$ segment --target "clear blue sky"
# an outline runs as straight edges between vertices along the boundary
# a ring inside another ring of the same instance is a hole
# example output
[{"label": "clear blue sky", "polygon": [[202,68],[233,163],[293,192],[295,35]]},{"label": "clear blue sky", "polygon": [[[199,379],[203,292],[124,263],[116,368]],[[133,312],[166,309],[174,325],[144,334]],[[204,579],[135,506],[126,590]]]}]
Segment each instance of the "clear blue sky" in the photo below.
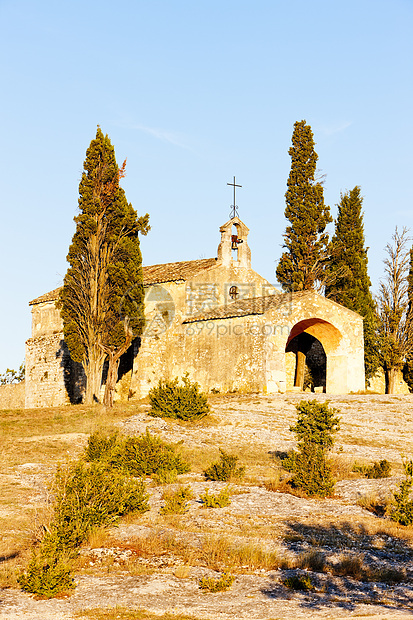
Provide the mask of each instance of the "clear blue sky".
[{"label": "clear blue sky", "polygon": [[123,183],[128,198],[139,213],[150,212],[152,231],[141,243],[145,264],[216,256],[220,225],[228,219],[232,195],[226,184],[234,175],[243,186],[237,197],[240,215],[249,227],[253,267],[272,282],[285,231],[284,196],[290,165],[288,153],[294,121],[304,119],[313,127],[321,172],[326,173],[325,198],[335,217],[341,192],[360,184],[364,198],[366,243],[369,247],[369,268],[374,290],[382,274],[383,250],[396,226],[413,226],[412,182],[413,160],[413,0],[365,0],[338,2],[327,0],[210,0],[206,2],[175,0],[127,0],[118,4],[104,0],[38,1],[0,0],[1,50],[1,240],[0,371],[18,366],[24,357],[24,342],[30,335],[29,300],[60,285],[66,269],[66,255],[74,229],[73,218],[77,210],[78,185],[87,148],[99,124],[113,142],[119,164],[127,157],[127,176]]}]

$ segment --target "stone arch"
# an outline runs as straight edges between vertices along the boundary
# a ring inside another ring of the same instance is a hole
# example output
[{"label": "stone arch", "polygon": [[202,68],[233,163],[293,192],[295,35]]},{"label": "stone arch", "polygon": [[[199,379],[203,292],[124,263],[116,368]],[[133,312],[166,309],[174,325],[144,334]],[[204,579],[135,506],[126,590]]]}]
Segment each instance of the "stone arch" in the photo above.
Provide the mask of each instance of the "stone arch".
[{"label": "stone arch", "polygon": [[[305,333],[320,343],[326,357],[325,380],[323,387],[327,393],[347,393],[347,355],[340,354],[343,337],[339,329],[329,322],[323,319],[316,317],[311,317],[297,322],[291,329],[286,345],[286,353],[292,351],[295,344],[296,354],[295,385],[299,388],[302,384],[304,373],[306,354],[311,344],[310,338],[304,338]],[[299,341],[302,340],[301,347]]]},{"label": "stone arch", "polygon": [[225,265],[231,265],[233,260],[232,253],[233,234],[241,241],[237,245],[236,258],[235,263],[239,266],[245,268],[251,268],[251,252],[247,240],[249,232],[248,228],[238,217],[234,217],[225,224],[220,227],[221,237],[221,241],[218,247],[217,258]]},{"label": "stone arch", "polygon": [[291,376],[291,357],[289,365],[289,382],[290,386],[294,381],[294,387],[302,389],[317,388],[317,391],[326,391],[326,383],[327,357],[322,343],[312,335],[304,331],[290,339],[285,351],[293,356],[295,369],[294,376]]}]

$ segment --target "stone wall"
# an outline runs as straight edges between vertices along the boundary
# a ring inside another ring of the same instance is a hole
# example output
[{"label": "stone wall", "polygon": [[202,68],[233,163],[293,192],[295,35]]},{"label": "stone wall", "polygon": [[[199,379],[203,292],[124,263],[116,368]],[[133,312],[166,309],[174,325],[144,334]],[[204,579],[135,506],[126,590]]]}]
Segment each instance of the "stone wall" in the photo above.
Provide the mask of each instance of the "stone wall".
[{"label": "stone wall", "polygon": [[9,384],[0,386],[0,410],[15,409],[25,409],[25,381],[21,381],[23,382],[13,384]]},{"label": "stone wall", "polygon": [[[228,296],[231,286],[237,285],[238,299],[249,298],[273,293],[274,289],[264,278],[251,269],[234,261],[227,264],[217,264],[186,282],[182,281],[164,283],[150,287],[146,293],[145,302],[146,330],[136,347],[130,393],[135,398],[144,397],[161,378],[171,379],[189,372],[191,380],[197,380],[205,391],[213,389],[223,392],[232,390],[243,391],[259,391],[265,385],[264,372],[265,361],[263,337],[250,332],[250,327],[257,322],[256,317],[244,317],[239,320],[205,321],[183,324],[184,319],[200,312],[204,312],[234,301]],[[242,334],[237,337],[235,325],[240,326]],[[173,312],[169,306],[173,299]]]},{"label": "stone wall", "polygon": [[26,343],[26,408],[32,408],[45,406],[50,407],[73,403],[80,402],[85,384],[85,379],[80,365],[73,362],[63,338],[63,333],[59,333],[30,339]]}]

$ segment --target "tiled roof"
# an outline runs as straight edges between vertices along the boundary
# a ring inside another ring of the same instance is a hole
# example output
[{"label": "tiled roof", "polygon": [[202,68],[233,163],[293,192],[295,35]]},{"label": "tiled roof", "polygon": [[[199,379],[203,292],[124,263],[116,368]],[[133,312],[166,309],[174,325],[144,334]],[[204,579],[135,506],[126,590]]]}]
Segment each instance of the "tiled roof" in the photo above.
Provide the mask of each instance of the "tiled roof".
[{"label": "tiled roof", "polygon": [[182,323],[190,323],[200,321],[204,321],[223,318],[229,318],[252,315],[263,315],[267,309],[278,307],[287,299],[287,294],[277,294],[261,297],[257,297],[238,300],[227,305],[218,307],[206,312],[196,314],[186,319]]},{"label": "tiled roof", "polygon": [[58,298],[61,287],[59,287],[29,302],[29,305],[52,301],[56,301]]},{"label": "tiled roof", "polygon": [[184,281],[188,280],[201,271],[208,269],[213,266],[216,265],[217,259],[213,258],[196,260],[162,264],[143,267],[143,275],[144,285],[174,281]]},{"label": "tiled roof", "polygon": [[[208,269],[216,264],[217,259],[213,258],[189,261],[185,261],[147,266],[143,266],[143,284],[147,285],[175,281],[187,281],[201,271]],[[61,287],[59,287],[29,302],[29,305],[52,301],[57,301]]]},{"label": "tiled roof", "polygon": [[353,311],[319,294],[316,291],[310,290],[308,291],[299,291],[291,293],[281,293],[260,297],[242,299],[223,306],[219,306],[209,311],[198,313],[186,318],[182,323],[191,323],[201,321],[232,318],[254,315],[263,315],[267,310],[272,309],[280,308],[284,305],[284,310],[291,311],[291,307],[301,299],[320,298],[336,306],[343,311],[360,316]]}]

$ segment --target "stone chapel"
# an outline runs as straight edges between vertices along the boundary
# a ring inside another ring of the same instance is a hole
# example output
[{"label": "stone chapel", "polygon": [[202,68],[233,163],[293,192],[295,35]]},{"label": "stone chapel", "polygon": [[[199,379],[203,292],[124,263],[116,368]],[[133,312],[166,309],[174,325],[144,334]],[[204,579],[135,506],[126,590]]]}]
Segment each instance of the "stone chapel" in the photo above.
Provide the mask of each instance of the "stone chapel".
[{"label": "stone chapel", "polygon": [[[161,378],[181,377],[186,373],[207,392],[245,392],[280,393],[303,390],[309,370],[315,390],[333,394],[343,394],[364,390],[363,320],[358,314],[312,291],[281,293],[251,268],[251,253],[248,244],[249,228],[236,215],[220,228],[221,237],[216,258],[143,266],[146,326],[142,336],[135,339],[121,360],[116,395],[117,400],[137,399],[146,396]],[[26,344],[26,408],[58,405],[81,402],[85,381],[82,367],[72,361],[63,337],[63,326],[56,304],[60,288],[32,300],[32,335]]]}]

